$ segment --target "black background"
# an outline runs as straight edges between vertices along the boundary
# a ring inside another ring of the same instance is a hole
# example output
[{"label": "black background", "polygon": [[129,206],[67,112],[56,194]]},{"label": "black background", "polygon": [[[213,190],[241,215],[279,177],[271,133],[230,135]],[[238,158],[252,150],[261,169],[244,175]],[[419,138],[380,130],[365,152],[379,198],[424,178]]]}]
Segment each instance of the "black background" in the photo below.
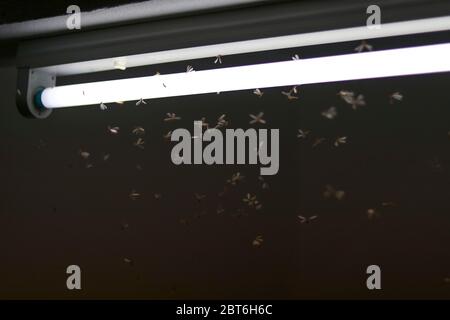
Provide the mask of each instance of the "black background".
[{"label": "black background", "polygon": [[[0,97],[1,195],[0,208],[1,298],[173,298],[177,299],[234,298],[258,299],[323,298],[449,298],[450,260],[449,256],[450,118],[448,92],[449,74],[439,74],[300,86],[299,100],[289,101],[280,92],[289,88],[265,89],[262,99],[247,91],[152,100],[142,107],[130,102],[102,111],[96,106],[57,110],[44,121],[23,119],[15,108],[16,72],[15,67],[5,67],[0,70]],[[226,114],[232,128],[249,128],[249,115],[264,111],[267,124],[263,128],[280,128],[280,170],[277,176],[265,177],[271,188],[263,191],[258,180],[259,166],[174,166],[170,160],[171,144],[162,139],[165,133],[178,127],[191,129],[193,121],[205,117],[212,125],[221,114]],[[127,71],[148,74],[184,71],[188,62],[198,70],[250,63],[287,60],[297,53],[303,57],[353,52],[358,42],[224,58],[223,66],[214,65],[214,58],[149,67],[145,70]],[[82,292],[71,292],[66,289],[66,266],[77,263],[82,269]],[[342,88],[364,94],[368,105],[354,112],[337,94]],[[382,270],[382,291],[368,291],[365,285],[367,265],[378,264]],[[422,43],[427,37],[370,41],[376,50]],[[240,171],[247,179],[222,198],[218,195],[232,174]],[[259,212],[246,208],[242,200],[246,193],[256,194],[264,208]],[[144,151],[132,146],[137,138],[130,133],[135,125],[146,128]],[[342,201],[323,198],[327,183],[347,193]],[[327,121],[320,112],[332,106],[338,107],[338,118]],[[174,112],[183,118],[180,122],[168,123],[163,121],[167,112]],[[390,104],[389,95],[396,91],[404,93],[404,101]],[[301,140],[296,137],[298,128],[312,130],[309,139]],[[335,149],[333,142],[337,136],[348,136],[348,143]],[[318,215],[318,219],[308,224],[300,224],[298,216]],[[114,136],[107,132],[107,125],[120,127],[120,135]],[[261,247],[253,247],[252,242],[260,234],[265,239]],[[128,196],[133,188],[143,195],[134,202]],[[378,217],[369,220],[367,213],[368,208],[377,209]],[[87,162],[78,155],[81,149],[92,153]],[[194,193],[206,194],[205,200],[197,202]],[[327,139],[313,149],[314,138]],[[224,213],[216,213],[220,203],[226,208]],[[106,162],[101,159],[106,152],[112,157]],[[395,206],[383,207],[382,202],[394,202]],[[154,193],[161,193],[162,199],[155,199]],[[124,77],[118,70],[113,77]],[[132,265],[123,261],[132,259]]]}]

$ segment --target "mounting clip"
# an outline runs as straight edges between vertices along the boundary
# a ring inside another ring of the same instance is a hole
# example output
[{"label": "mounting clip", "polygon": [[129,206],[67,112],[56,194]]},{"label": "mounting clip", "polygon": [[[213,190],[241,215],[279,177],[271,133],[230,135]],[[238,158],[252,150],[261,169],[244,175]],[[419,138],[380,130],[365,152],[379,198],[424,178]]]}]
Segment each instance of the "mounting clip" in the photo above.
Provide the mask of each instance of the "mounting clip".
[{"label": "mounting clip", "polygon": [[28,68],[18,68],[18,78],[16,98],[16,103],[20,113],[27,118],[44,119],[48,117],[51,114],[52,110],[44,107],[40,102],[39,96],[44,88],[54,87],[56,83],[56,79],[55,75]]}]

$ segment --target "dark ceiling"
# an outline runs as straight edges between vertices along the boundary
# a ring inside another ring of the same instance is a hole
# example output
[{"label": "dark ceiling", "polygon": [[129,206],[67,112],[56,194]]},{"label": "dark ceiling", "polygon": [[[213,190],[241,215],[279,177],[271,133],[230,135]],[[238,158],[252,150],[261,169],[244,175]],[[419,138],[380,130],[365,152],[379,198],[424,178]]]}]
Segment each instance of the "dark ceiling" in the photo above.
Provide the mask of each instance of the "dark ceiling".
[{"label": "dark ceiling", "polygon": [[[74,1],[70,0],[57,0],[37,1],[13,0],[2,0],[0,3],[0,23],[2,24],[36,19],[56,16],[65,14],[68,6],[74,4]],[[137,2],[141,2],[143,0],[77,0],[76,3],[80,7],[82,11],[91,11],[97,9]]]}]

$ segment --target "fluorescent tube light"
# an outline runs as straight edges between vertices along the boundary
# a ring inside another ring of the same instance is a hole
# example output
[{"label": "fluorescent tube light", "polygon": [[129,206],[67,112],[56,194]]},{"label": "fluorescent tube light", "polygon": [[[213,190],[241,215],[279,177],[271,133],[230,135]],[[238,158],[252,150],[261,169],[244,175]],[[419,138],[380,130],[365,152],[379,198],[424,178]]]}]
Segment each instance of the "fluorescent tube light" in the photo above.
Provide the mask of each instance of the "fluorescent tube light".
[{"label": "fluorescent tube light", "polygon": [[106,81],[69,85],[45,89],[37,95],[38,104],[48,109],[116,102],[199,94],[284,86],[386,77],[443,72],[450,72],[450,43],[443,44],[361,53],[261,64],[201,71]]},{"label": "fluorescent tube light", "polygon": [[450,30],[450,16],[442,16],[444,17],[428,18],[415,20],[385,23],[378,29],[370,29],[366,26],[339,29],[304,33],[282,36],[224,43],[152,52],[140,54],[72,63],[36,68],[36,72],[43,72],[57,76],[65,76],[106,71],[115,69],[115,65],[119,62],[129,68],[143,66],[213,57],[220,55],[224,56],[299,47],[353,41],[364,39],[380,38]]}]

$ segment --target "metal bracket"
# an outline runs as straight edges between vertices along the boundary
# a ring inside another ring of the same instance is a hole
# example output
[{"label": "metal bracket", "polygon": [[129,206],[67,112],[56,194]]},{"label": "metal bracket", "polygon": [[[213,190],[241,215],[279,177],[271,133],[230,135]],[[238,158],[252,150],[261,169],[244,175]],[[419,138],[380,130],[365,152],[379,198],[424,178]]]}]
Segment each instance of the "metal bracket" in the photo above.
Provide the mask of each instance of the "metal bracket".
[{"label": "metal bracket", "polygon": [[56,76],[43,72],[27,68],[20,68],[18,71],[18,78],[16,99],[16,103],[20,113],[27,118],[44,119],[48,117],[51,114],[52,110],[38,105],[35,100],[36,94],[42,89],[49,87],[54,87],[56,83]]}]

